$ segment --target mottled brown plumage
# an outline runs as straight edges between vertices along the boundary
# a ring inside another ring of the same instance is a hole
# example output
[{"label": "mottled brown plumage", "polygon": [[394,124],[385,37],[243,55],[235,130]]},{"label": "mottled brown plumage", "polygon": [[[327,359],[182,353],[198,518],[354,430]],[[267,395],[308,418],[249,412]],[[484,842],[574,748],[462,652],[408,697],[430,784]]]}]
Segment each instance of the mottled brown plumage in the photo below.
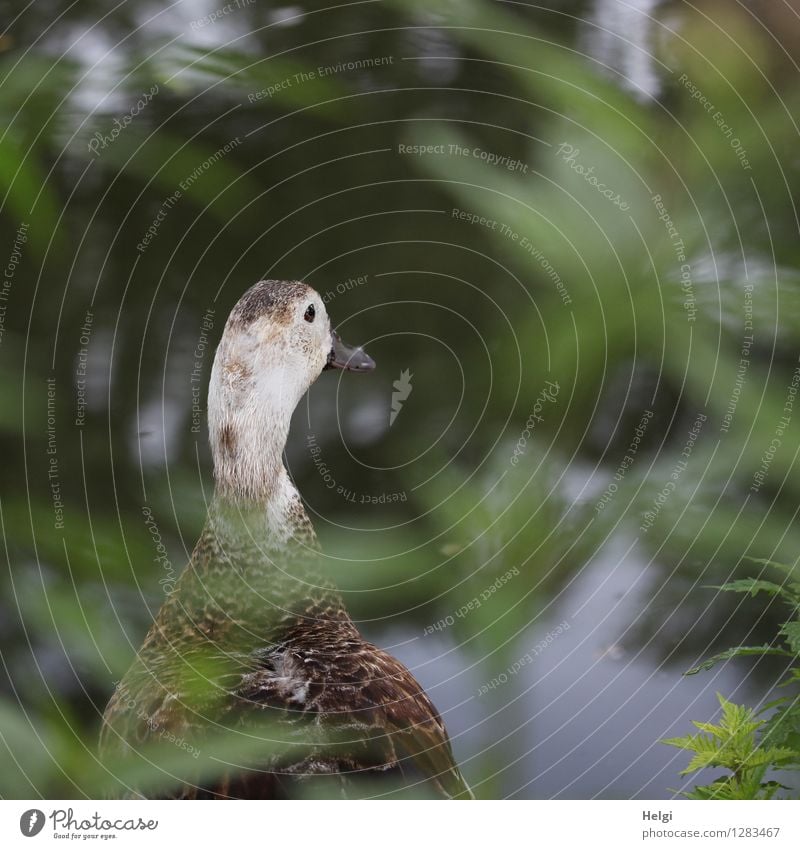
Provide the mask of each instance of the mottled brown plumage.
[{"label": "mottled brown plumage", "polygon": [[[209,426],[215,465],[216,492],[205,527],[187,567],[158,614],[130,670],[117,687],[105,712],[100,751],[111,769],[136,757],[150,764],[152,775],[133,781],[123,779],[128,795],[153,795],[177,798],[267,798],[404,794],[467,798],[471,795],[455,763],[442,718],[412,675],[402,664],[361,637],[336,590],[326,578],[312,525],[280,459],[292,410],[310,383],[329,364],[344,366],[338,338],[332,336],[320,295],[303,284],[262,281],[246,293],[231,313],[216,356],[209,394]],[[354,370],[364,371],[373,364],[361,351],[354,351]]]}]

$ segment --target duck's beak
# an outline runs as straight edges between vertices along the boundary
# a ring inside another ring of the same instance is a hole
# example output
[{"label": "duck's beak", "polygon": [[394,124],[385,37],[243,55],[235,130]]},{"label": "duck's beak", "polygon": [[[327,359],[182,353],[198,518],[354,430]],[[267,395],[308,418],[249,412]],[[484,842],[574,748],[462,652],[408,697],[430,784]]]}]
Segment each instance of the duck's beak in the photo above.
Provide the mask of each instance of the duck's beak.
[{"label": "duck's beak", "polygon": [[323,370],[334,368],[347,370],[359,373],[368,372],[374,370],[376,365],[373,359],[363,351],[362,347],[353,347],[346,344],[342,341],[337,332],[331,331],[332,347],[326,364]]}]

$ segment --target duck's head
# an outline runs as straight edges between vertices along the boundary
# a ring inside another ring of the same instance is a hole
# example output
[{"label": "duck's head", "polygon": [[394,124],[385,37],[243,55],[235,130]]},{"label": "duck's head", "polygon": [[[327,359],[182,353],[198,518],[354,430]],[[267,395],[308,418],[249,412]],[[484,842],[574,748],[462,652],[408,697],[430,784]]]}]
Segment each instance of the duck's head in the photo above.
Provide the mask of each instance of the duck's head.
[{"label": "duck's head", "polygon": [[254,284],[241,298],[230,313],[216,353],[209,386],[209,432],[218,486],[223,483],[252,496],[263,484],[258,478],[274,473],[284,446],[292,414],[301,397],[324,369],[335,368],[364,373],[374,369],[375,363],[361,348],[346,346],[332,329],[322,297],[305,283],[268,280]]}]

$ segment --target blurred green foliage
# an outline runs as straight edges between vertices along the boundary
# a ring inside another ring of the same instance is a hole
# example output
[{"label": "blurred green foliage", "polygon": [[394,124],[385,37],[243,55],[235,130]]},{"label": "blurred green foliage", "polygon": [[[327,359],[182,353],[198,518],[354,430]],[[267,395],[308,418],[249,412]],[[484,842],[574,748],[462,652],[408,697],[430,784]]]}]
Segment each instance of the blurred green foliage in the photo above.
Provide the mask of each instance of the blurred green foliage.
[{"label": "blurred green foliage", "polygon": [[[741,14],[665,4],[651,40],[661,91],[651,98],[583,49],[578,21],[591,4],[564,1],[547,10],[522,3],[443,3],[436,7],[407,1],[297,10],[289,23],[260,3],[199,29],[172,7],[126,5],[103,17],[96,3],[77,4],[48,26],[48,1],[15,20],[0,44],[0,189],[7,256],[24,221],[29,232],[8,293],[0,351],[4,474],[0,507],[6,561],[0,610],[4,676],[0,691],[0,732],[5,745],[0,796],[96,796],[109,778],[94,756],[100,713],[158,607],[163,571],[141,509],[151,507],[174,570],[182,569],[201,527],[212,484],[204,427],[192,429],[192,371],[198,359],[204,396],[212,350],[228,311],[244,289],[260,277],[301,278],[320,289],[345,337],[366,343],[380,366],[372,382],[320,380],[296,416],[286,461],[310,509],[352,613],[375,638],[398,623],[417,632],[462,608],[513,567],[520,572],[449,631],[479,683],[518,659],[517,637],[550,614],[577,574],[616,540],[638,541],[652,597],[627,639],[661,658],[694,663],[709,651],[769,633],[777,614],[768,610],[751,628],[746,606],[707,605],[698,587],[738,575],[744,556],[797,561],[797,421],[781,428],[800,354],[797,126],[800,97],[791,60]],[[508,725],[465,771],[482,797],[508,793],[501,770],[515,753]],[[404,368],[413,373],[413,392],[391,430],[387,425],[392,383]],[[159,93],[95,154],[89,141],[106,136],[155,83]],[[325,486],[305,447],[315,433],[338,487]],[[526,437],[526,423],[547,380],[561,388]],[[450,152],[458,146],[525,164],[525,172]],[[615,480],[645,410],[654,412],[633,460]],[[75,425],[83,350],[86,354],[85,423]],[[298,79],[302,73],[366,59],[384,62]],[[733,128],[746,163],[694,90]],[[402,155],[399,145],[440,145],[444,154]],[[624,211],[587,179],[586,168],[627,205]],[[202,356],[203,316],[213,309],[213,331]],[[663,504],[658,499],[682,459],[688,460]],[[689,433],[701,413],[705,418],[686,458]],[[54,479],[63,502],[63,524],[54,511]],[[454,209],[498,224],[494,228],[465,220]],[[403,493],[403,500],[371,504],[381,493]],[[612,481],[616,489],[600,510],[597,502]],[[55,400],[48,410],[47,378],[54,379]],[[742,344],[752,334],[742,378]],[[755,480],[771,450],[763,483]]]}]

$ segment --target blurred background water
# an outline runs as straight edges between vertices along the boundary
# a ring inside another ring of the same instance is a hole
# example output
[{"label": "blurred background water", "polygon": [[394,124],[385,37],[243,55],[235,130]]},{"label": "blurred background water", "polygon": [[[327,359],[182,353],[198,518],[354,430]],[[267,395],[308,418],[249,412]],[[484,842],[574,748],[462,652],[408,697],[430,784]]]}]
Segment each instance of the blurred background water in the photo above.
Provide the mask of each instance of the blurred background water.
[{"label": "blurred background water", "polygon": [[91,797],[104,783],[93,752],[102,708],[198,536],[212,487],[204,395],[216,343],[231,305],[258,278],[302,279],[319,289],[343,338],[364,344],[379,366],[370,379],[324,374],[296,413],[286,457],[353,614],[369,637],[407,662],[442,711],[466,776],[481,797],[667,798],[684,788],[685,755],[658,743],[718,714],[717,692],[753,706],[770,701],[782,664],[739,660],[694,677],[681,674],[714,650],[771,639],[782,614],[758,599],[723,596],[709,587],[763,569],[746,557],[796,561],[798,306],[798,4],[597,0],[593,2],[397,3],[372,0],[331,8],[313,2],[281,6],[257,0],[69,5],[37,0],[8,19],[0,41],[0,182],[6,260],[0,300],[3,478],[0,516],[7,562],[0,608],[2,796]]}]

